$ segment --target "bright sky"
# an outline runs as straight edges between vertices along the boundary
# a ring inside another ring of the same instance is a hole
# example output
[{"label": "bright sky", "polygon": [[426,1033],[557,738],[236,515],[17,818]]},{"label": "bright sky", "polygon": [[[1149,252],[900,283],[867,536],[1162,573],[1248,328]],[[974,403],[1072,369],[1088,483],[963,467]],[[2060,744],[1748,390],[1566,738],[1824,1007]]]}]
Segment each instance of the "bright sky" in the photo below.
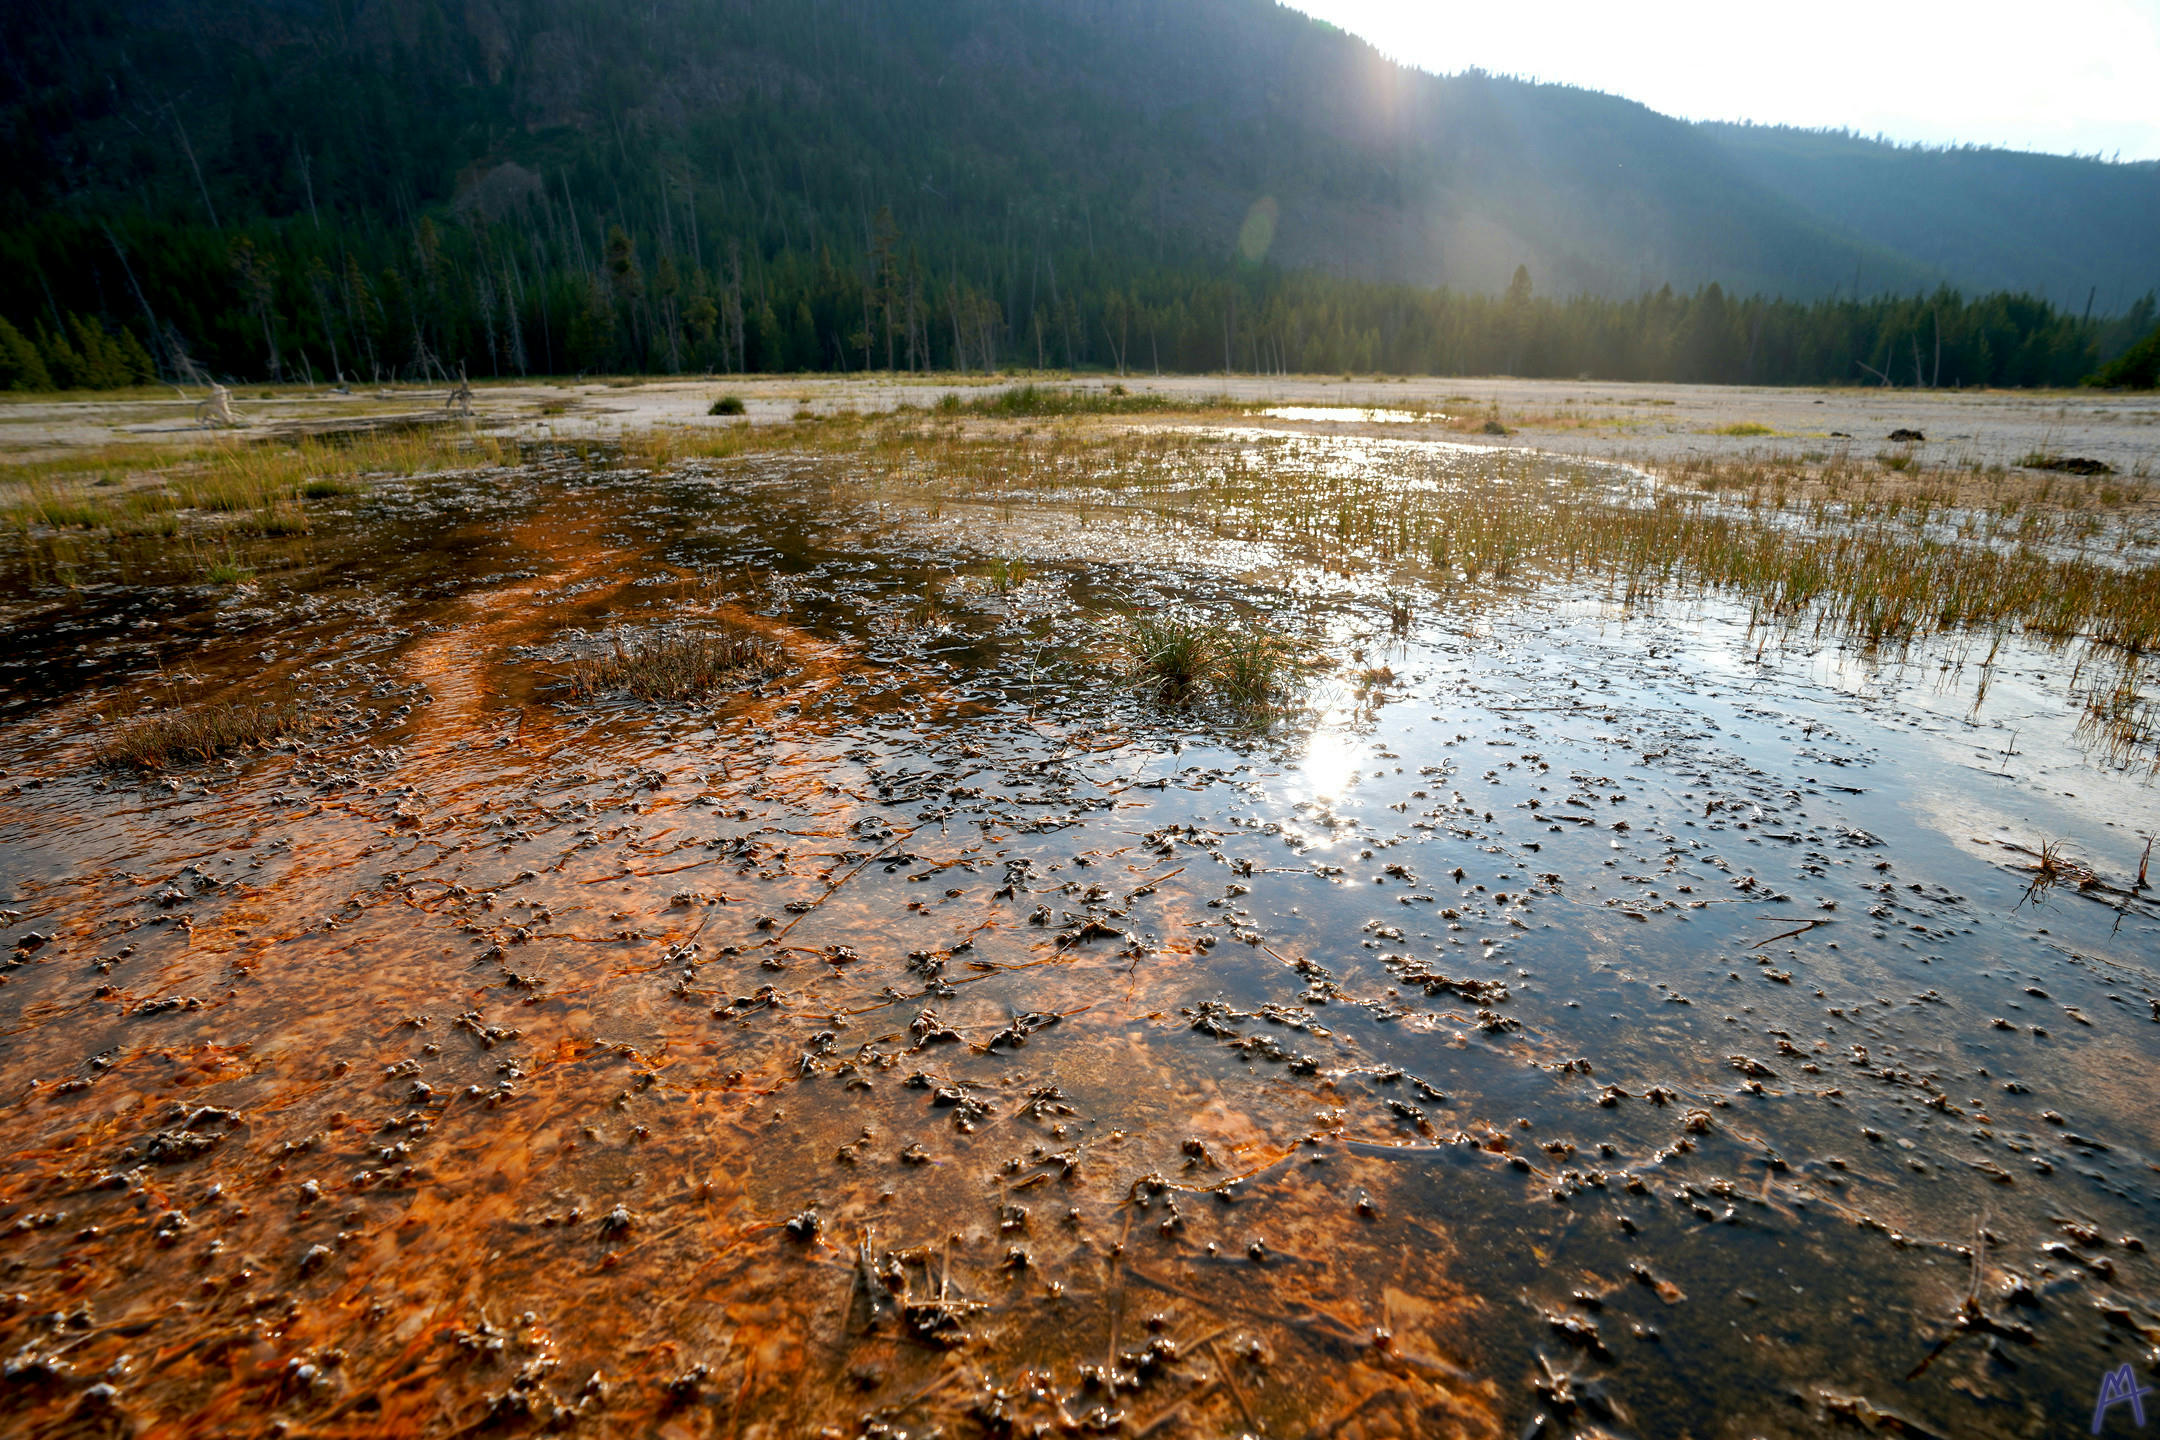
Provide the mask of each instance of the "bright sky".
[{"label": "bright sky", "polygon": [[1993,144],[2021,149],[2139,159],[2160,158],[2160,0],[1819,0],[1775,5],[1746,0],[1532,0],[1516,4],[1451,4],[1436,0],[1284,0],[1295,7],[1366,38],[1395,59],[1444,75],[1472,67],[1619,94],[1674,117],[1843,128],[1906,142]]}]

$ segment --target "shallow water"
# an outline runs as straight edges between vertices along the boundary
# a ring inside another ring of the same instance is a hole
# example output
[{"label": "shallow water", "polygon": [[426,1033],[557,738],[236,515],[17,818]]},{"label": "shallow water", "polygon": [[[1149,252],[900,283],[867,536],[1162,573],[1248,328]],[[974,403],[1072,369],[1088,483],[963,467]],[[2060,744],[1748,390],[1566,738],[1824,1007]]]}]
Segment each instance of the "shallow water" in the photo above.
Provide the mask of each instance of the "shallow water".
[{"label": "shallow water", "polygon": [[1412,411],[1379,407],[1323,406],[1278,406],[1265,409],[1261,413],[1270,418],[1288,421],[1324,423],[1399,424],[1428,423],[1446,423],[1451,417],[1438,412]]},{"label": "shallow water", "polygon": [[[236,597],[99,579],[67,596],[20,568],[11,656],[28,662],[0,738],[7,1160],[0,1168],[0,1332],[8,1407],[25,1433],[444,1433],[557,1424],[590,1434],[721,1434],[1812,1435],[1841,1426],[1943,1436],[2033,1436],[2087,1423],[2104,1373],[2160,1354],[2151,1265],[2160,915],[2131,879],[2157,815],[2152,785],[2080,747],[2060,656],[2006,645],[1987,672],[1967,656],[1780,647],[1715,602],[1630,611],[1566,590],[1481,602],[1421,594],[1399,633],[1377,581],[1299,570],[1263,546],[1202,543],[1144,519],[1037,506],[926,511],[851,500],[814,461],[721,465],[673,482],[562,459],[523,471],[401,486],[319,526],[282,578]],[[1149,705],[1098,663],[1091,617],[1167,602],[1267,615],[1334,658],[1305,718],[1232,744],[1212,718]],[[793,673],[696,713],[559,706],[553,666],[606,630],[714,615],[766,627],[789,646]],[[188,695],[294,693],[326,726],[278,753],[137,784],[86,768],[93,716],[178,686]],[[2109,886],[2028,892],[2033,849],[2063,838]],[[1029,576],[1000,590],[987,561],[1018,553]]]}]

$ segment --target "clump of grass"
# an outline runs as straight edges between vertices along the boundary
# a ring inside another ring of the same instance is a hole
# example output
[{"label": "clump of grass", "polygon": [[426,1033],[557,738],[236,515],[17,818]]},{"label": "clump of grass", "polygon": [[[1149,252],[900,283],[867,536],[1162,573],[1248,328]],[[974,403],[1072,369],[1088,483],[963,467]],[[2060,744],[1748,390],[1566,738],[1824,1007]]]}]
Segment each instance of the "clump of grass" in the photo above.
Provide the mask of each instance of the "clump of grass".
[{"label": "clump of grass", "polygon": [[711,404],[707,412],[709,416],[743,416],[746,412],[745,404],[741,397],[730,394],[716,398]]},{"label": "clump of grass", "polygon": [[2115,762],[2126,766],[2142,755],[2156,772],[2160,772],[2160,699],[2148,698],[2140,692],[2138,669],[2133,665],[2124,667],[2111,685],[2103,684],[2087,695],[2079,725],[2080,734],[2103,749]]},{"label": "clump of grass", "polygon": [[96,760],[104,768],[148,772],[164,770],[183,763],[200,763],[265,743],[301,728],[301,712],[289,705],[218,702],[186,709],[163,712],[131,721],[99,746]]},{"label": "clump of grass", "polygon": [[2099,883],[2097,875],[2089,866],[2069,855],[2065,840],[2044,841],[2035,855],[2034,863],[2028,868],[2029,880],[2024,900],[2037,903],[2053,888],[2059,885],[2070,885],[2082,890]]},{"label": "clump of grass", "polygon": [[612,637],[608,653],[574,660],[570,668],[571,693],[579,700],[592,700],[623,693],[650,703],[679,703],[699,699],[716,689],[750,684],[777,670],[783,654],[779,644],[747,627],[723,622],[712,629],[691,633],[650,635],[626,644],[620,632]]},{"label": "clump of grass", "polygon": [[620,454],[624,460],[634,462],[654,471],[665,470],[683,456],[689,448],[687,435],[681,426],[657,426],[653,428],[623,435],[620,444]]},{"label": "clump of grass", "polygon": [[939,408],[999,418],[1040,418],[1142,414],[1176,411],[1204,411],[1242,407],[1222,397],[1194,400],[1159,394],[1134,394],[1120,384],[1104,388],[1045,386],[1030,382],[967,401],[949,395]]},{"label": "clump of grass", "polygon": [[1288,639],[1261,628],[1240,626],[1196,611],[1163,611],[1132,616],[1120,626],[1116,636],[1129,674],[1161,701],[1182,706],[1209,698],[1249,718],[1264,718],[1286,710],[1300,693],[1307,668]]},{"label": "clump of grass", "polygon": [[1252,718],[1276,717],[1292,708],[1302,694],[1308,667],[1288,640],[1267,631],[1234,628],[1220,644],[1207,680],[1215,696],[1235,711]]},{"label": "clump of grass", "polygon": [[236,555],[230,554],[211,563],[204,571],[204,578],[207,583],[219,586],[229,586],[243,583],[253,578],[255,571],[242,563]]},{"label": "clump of grass", "polygon": [[311,533],[312,523],[303,505],[297,502],[278,500],[257,511],[244,523],[256,533],[266,537],[284,537]]},{"label": "clump of grass", "polygon": [[1740,422],[1715,429],[1709,433],[1718,435],[1736,437],[1755,437],[1772,435],[1776,433],[1772,427],[1755,422]]},{"label": "clump of grass", "polygon": [[1020,588],[1028,579],[1029,568],[1024,556],[1000,557],[994,562],[989,579],[990,586],[1000,594],[1008,594]]},{"label": "clump of grass", "polygon": [[1201,684],[1214,663],[1216,649],[1229,630],[1222,622],[1190,612],[1155,612],[1134,616],[1125,622],[1120,637],[1128,666],[1137,679],[1150,686],[1162,697],[1173,701],[1187,699]]},{"label": "clump of grass", "polygon": [[2042,450],[2027,453],[2016,462],[2019,467],[2085,476],[2111,475],[2116,473],[2113,466],[2103,461],[2085,457],[2065,456]]}]

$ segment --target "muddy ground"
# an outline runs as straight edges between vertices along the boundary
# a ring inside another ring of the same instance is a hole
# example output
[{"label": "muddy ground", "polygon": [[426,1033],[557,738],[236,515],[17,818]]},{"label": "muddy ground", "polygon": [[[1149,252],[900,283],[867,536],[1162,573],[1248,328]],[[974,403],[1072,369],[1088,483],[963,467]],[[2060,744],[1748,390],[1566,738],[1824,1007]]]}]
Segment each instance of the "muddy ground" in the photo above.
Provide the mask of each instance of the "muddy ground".
[{"label": "muddy ground", "polygon": [[[1158,1435],[2041,1436],[2088,1424],[2107,1373],[2160,1374],[2154,1059],[2160,1052],[2160,910],[2136,876],[2159,815],[2151,773],[2082,739],[2060,649],[1942,644],[1897,654],[1761,630],[1722,600],[1635,602],[1560,582],[1473,601],[1055,501],[924,508],[866,501],[831,455],[688,462],[670,476],[542,447],[517,468],[386,482],[329,504],[286,568],[239,588],[184,584],[124,556],[10,646],[38,658],[0,727],[0,1352],[0,1411],[16,1434]],[[1297,712],[1265,726],[1151,697],[1116,662],[1116,617],[1187,606],[1292,633],[1320,665]],[[697,706],[569,703],[564,667],[614,634],[728,621],[784,646],[781,671]],[[106,726],[149,702],[288,697],[309,723],[265,752],[143,777],[94,763]],[[2020,444],[2020,401],[1931,396],[1892,416]],[[1765,392],[1663,392],[1675,413],[1783,417]],[[2082,448],[2140,434],[2135,401],[2098,400]],[[2035,865],[2058,842],[2088,867],[2051,886]],[[709,393],[658,385],[627,393],[648,410]],[[7,584],[52,588],[16,551]]]}]

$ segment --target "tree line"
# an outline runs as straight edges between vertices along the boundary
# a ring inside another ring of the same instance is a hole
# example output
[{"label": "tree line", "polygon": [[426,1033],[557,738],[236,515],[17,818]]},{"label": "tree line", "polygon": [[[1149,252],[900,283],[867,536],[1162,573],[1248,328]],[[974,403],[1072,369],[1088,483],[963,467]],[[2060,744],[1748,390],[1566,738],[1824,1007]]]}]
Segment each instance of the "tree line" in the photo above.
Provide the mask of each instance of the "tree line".
[{"label": "tree line", "polygon": [[[637,232],[591,207],[537,193],[504,218],[423,216],[396,231],[265,221],[231,229],[144,219],[128,225],[51,220],[19,261],[46,277],[36,310],[0,317],[0,388],[103,388],[161,377],[323,382],[612,373],[737,373],[1048,369],[1185,372],[1474,374],[1713,383],[2030,387],[2080,384],[2151,331],[2160,309],[2149,295],[2121,316],[2092,319],[2027,296],[1934,294],[1794,300],[1665,287],[1630,299],[1541,296],[1526,268],[1500,296],[1376,283],[1236,261],[1142,263],[1069,244],[951,254],[913,244],[883,208],[852,250],[828,236],[815,247],[703,230],[687,206],[667,233]],[[57,272],[74,302],[64,305],[50,277]]]}]

